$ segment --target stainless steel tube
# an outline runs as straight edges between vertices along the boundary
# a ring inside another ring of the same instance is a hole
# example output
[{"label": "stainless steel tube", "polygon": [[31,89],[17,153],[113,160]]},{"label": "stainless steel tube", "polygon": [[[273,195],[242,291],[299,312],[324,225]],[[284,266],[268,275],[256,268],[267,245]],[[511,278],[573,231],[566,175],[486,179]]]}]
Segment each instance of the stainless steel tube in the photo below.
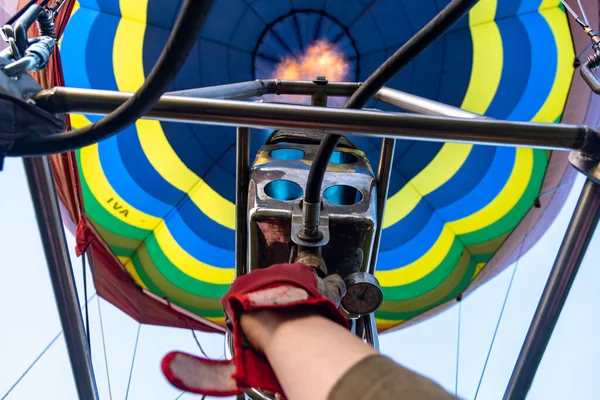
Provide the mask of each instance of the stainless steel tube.
[{"label": "stainless steel tube", "polygon": [[305,95],[309,96],[320,90],[328,96],[334,96],[342,97],[351,96],[354,91],[360,86],[360,83],[346,82],[329,82],[325,85],[321,84],[319,85],[311,81],[280,80],[278,79],[269,79],[265,80],[259,80],[207,87],[190,89],[165,93],[165,95],[174,96],[197,98],[230,99],[228,100],[245,99],[266,94],[289,95]]},{"label": "stainless steel tube", "polygon": [[240,100],[263,95],[274,91],[275,83],[274,79],[265,81],[261,80],[254,80],[256,81],[243,82],[231,84],[192,89],[170,92],[165,93],[165,95],[193,98],[204,98]]},{"label": "stainless steel tube", "polygon": [[457,107],[452,106],[432,100],[390,88],[384,87],[373,97],[375,99],[413,113],[427,115],[435,115],[462,118],[483,118],[488,119],[490,118],[478,114],[467,111]]},{"label": "stainless steel tube", "polygon": [[235,233],[236,241],[235,246],[236,268],[236,278],[247,273],[247,256],[248,234],[247,207],[248,196],[250,145],[249,128],[243,127],[237,127],[236,136],[236,229]]},{"label": "stainless steel tube", "polygon": [[93,371],[90,354],[86,339],[81,311],[76,289],[58,202],[55,190],[49,162],[46,157],[36,157],[23,160],[36,217],[50,277],[67,348],[78,394],[80,399],[94,400],[99,398]]},{"label": "stainless steel tube", "polygon": [[[333,133],[445,142],[472,143],[532,147],[550,149],[581,149],[593,152],[600,148],[598,132],[585,126],[547,123],[531,123],[478,119],[470,119],[332,108],[274,104],[265,104],[239,101],[163,96],[148,114],[148,118],[161,120],[233,126],[243,126],[267,129],[288,128],[300,131]],[[133,94],[107,91],[65,88],[55,88],[48,91],[43,91],[34,97],[40,107],[51,112],[79,112],[93,114],[107,114]]]},{"label": "stainless steel tube", "polygon": [[312,81],[277,80],[274,87],[275,91],[274,94],[299,95],[310,95],[314,93],[318,90],[322,90],[327,96],[338,97],[344,97],[351,96],[358,88],[362,84],[353,82],[329,82],[325,85],[321,84],[317,84]]},{"label": "stainless steel tube", "polygon": [[588,179],[585,184],[554,263],[520,352],[511,377],[504,395],[504,400],[520,400],[526,397],[562,309],[600,218],[600,185]]},{"label": "stainless steel tube", "polygon": [[382,229],[383,221],[387,199],[390,179],[392,169],[395,146],[395,139],[383,138],[377,177],[377,222],[373,245],[371,252],[371,257],[367,273],[374,274],[376,267]]},{"label": "stainless steel tube", "polygon": [[364,328],[364,334],[366,342],[370,344],[377,350],[379,350],[378,330],[377,329],[375,317],[374,313],[370,313],[372,314],[364,315],[360,318],[363,320]]}]

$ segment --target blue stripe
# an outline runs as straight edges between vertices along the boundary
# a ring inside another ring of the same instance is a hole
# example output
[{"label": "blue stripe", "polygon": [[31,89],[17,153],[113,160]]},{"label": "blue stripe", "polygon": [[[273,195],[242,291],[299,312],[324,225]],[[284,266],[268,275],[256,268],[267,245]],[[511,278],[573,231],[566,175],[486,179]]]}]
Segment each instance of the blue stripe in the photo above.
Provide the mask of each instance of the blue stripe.
[{"label": "blue stripe", "polygon": [[60,51],[65,81],[66,86],[78,88],[91,88],[90,82],[88,76],[88,69],[86,57],[81,56],[86,54],[86,49],[90,40],[95,40],[93,36],[90,37],[91,29],[95,21],[100,16],[99,12],[84,8],[80,8],[69,21],[64,33]]},{"label": "blue stripe", "polygon": [[494,158],[486,174],[477,186],[469,193],[465,195],[457,201],[445,207],[438,209],[437,212],[442,219],[449,222],[458,220],[472,214],[484,207],[492,201],[504,187],[510,176],[514,166],[516,154],[516,149],[509,147],[497,147]]},{"label": "blue stripe", "polygon": [[427,195],[424,200],[428,202],[434,209],[439,209],[458,201],[461,197],[470,192],[478,185],[487,172],[493,160],[496,150],[496,146],[490,146],[474,145],[464,164],[449,180],[437,189]]},{"label": "blue stripe", "polygon": [[[235,255],[232,246],[225,248],[213,245],[197,235],[190,228],[183,219],[179,212],[174,212],[166,220],[167,226],[176,242],[188,253],[193,257],[207,264],[220,268],[228,269],[233,268],[235,260]],[[211,225],[203,226],[204,230],[211,231],[213,227]],[[213,221],[212,225],[216,225]]]},{"label": "blue stripe", "polygon": [[[100,6],[98,4],[98,0],[81,0],[79,1],[80,9],[85,8],[98,11],[100,10]],[[99,0],[101,1],[103,0]]]},{"label": "blue stripe", "polygon": [[215,246],[228,250],[234,250],[235,244],[235,233],[234,231],[215,222],[203,213],[193,202],[187,195],[177,206],[183,220],[190,229],[199,237]]},{"label": "blue stripe", "polygon": [[[145,213],[156,217],[161,218],[168,214],[172,207],[170,204],[166,204],[155,198],[142,189],[132,177],[128,174],[125,166],[122,161],[116,137],[112,137],[103,141],[98,144],[98,151],[102,169],[108,181],[114,190],[129,204],[139,210]],[[128,127],[120,135],[136,134],[135,127]]]},{"label": "blue stripe", "polygon": [[[522,21],[527,30],[528,36],[528,40],[532,43],[530,56],[531,62],[531,67],[528,81],[525,90],[521,99],[515,108],[510,114],[507,119],[514,120],[527,121],[531,120],[543,105],[553,86],[558,62],[558,56],[553,34],[552,30],[542,15],[538,13],[533,13],[522,16]],[[539,38],[546,38],[540,41]]]},{"label": "blue stripe", "polygon": [[173,186],[162,177],[151,164],[143,150],[140,143],[138,134],[121,134],[117,136],[119,148],[119,153],[127,172],[137,183],[143,190],[164,203],[174,206],[185,196],[185,193]]},{"label": "blue stripe", "polygon": [[416,261],[429,251],[437,241],[441,233],[445,223],[436,214],[432,214],[431,218],[415,237],[401,245],[392,249],[385,251],[381,251],[378,258],[378,269],[388,271],[406,266]]},{"label": "blue stripe", "polygon": [[[538,10],[541,4],[542,0],[522,0],[519,9],[518,13],[520,14],[527,13]],[[540,38],[544,36],[539,36]]]},{"label": "blue stripe", "polygon": [[519,102],[527,85],[531,70],[531,46],[529,40],[527,40],[527,32],[523,22],[517,17],[502,20],[497,22],[501,34],[503,49],[503,66],[501,78],[498,88],[492,102],[486,111],[486,115],[499,119],[506,119],[511,112]]},{"label": "blue stripe", "polygon": [[521,5],[521,0],[514,0],[510,1],[504,0],[500,0],[502,1],[497,1],[496,10],[496,20],[499,20],[517,14]]},{"label": "blue stripe", "polygon": [[[92,39],[88,44],[85,51],[86,65],[91,87],[95,89],[112,90],[118,90],[117,84],[114,76],[113,57],[113,44],[120,18],[106,13],[101,13],[95,20],[91,29],[91,35]],[[103,41],[96,38],[105,38]]]},{"label": "blue stripe", "polygon": [[383,230],[382,238],[380,247],[380,251],[388,251],[405,243],[417,236],[419,233],[428,222],[434,213],[434,211],[429,204],[421,200],[414,209],[404,218],[393,225]]}]

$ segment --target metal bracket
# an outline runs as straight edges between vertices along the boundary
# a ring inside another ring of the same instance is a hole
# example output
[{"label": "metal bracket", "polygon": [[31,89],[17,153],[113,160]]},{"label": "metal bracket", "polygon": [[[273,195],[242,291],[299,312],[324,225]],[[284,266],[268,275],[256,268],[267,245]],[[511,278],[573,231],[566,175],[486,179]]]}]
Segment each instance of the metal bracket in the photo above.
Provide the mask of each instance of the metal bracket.
[{"label": "metal bracket", "polygon": [[300,246],[309,247],[320,247],[324,246],[328,243],[330,239],[329,224],[329,218],[327,215],[323,215],[323,210],[320,217],[319,221],[320,221],[319,229],[322,234],[321,238],[317,240],[312,240],[310,241],[302,239],[299,234],[303,228],[302,218],[302,214],[298,213],[294,213],[292,216],[292,221],[291,238],[294,243]]},{"label": "metal bracket", "polygon": [[598,184],[600,184],[600,155],[585,152],[577,151],[571,151],[569,155],[569,161],[573,167],[593,181]]}]

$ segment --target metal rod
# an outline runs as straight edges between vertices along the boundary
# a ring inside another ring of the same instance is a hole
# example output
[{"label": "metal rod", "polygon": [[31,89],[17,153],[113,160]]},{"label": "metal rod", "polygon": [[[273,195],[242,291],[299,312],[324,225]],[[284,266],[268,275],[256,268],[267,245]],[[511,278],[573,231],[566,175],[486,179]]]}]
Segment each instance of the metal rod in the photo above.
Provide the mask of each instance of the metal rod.
[{"label": "metal rod", "polygon": [[341,97],[351,96],[361,83],[347,82],[330,82],[318,84],[312,81],[301,81],[289,80],[269,79],[267,80],[259,80],[222,85],[184,90],[165,93],[164,95],[197,98],[207,98],[236,100],[246,99],[267,94],[288,95],[305,95],[310,96],[318,92],[324,93],[326,96]]},{"label": "metal rod", "polygon": [[99,399],[89,349],[87,345],[80,305],[78,299],[69,255],[59,207],[49,162],[46,157],[23,159],[33,204],[47,263],[54,294],[75,381],[78,393],[80,399],[91,400]]},{"label": "metal rod", "polygon": [[[147,115],[148,118],[161,120],[232,126],[244,126],[265,129],[286,128],[309,132],[326,132],[430,141],[522,146],[550,149],[581,149],[595,153],[600,146],[599,132],[582,125],[574,125],[457,118],[332,108],[295,105],[265,104],[239,101],[163,96]],[[92,114],[107,114],[130,97],[132,93],[70,88],[56,88],[41,92],[34,98],[41,108],[51,112],[78,112]]]},{"label": "metal rod", "polygon": [[388,193],[390,178],[392,169],[395,146],[395,139],[383,138],[377,177],[377,223],[371,253],[371,257],[367,273],[374,274],[376,267],[380,243],[383,221]]},{"label": "metal rod", "polygon": [[379,351],[379,347],[378,332],[376,324],[376,321],[374,313],[369,314],[361,316],[362,321],[363,319],[364,331],[364,335],[366,342],[372,345],[375,349]]},{"label": "metal rod", "polygon": [[174,96],[196,98],[232,99],[230,100],[241,99],[245,99],[257,96],[261,96],[268,93],[272,93],[275,89],[276,82],[272,80],[265,81],[261,80],[254,80],[256,81],[245,82],[223,85],[177,91],[165,93],[165,95]]},{"label": "metal rod", "polygon": [[236,277],[247,274],[247,258],[248,236],[247,205],[248,197],[249,173],[249,160],[250,156],[249,145],[249,128],[243,127],[237,127],[236,134],[236,233],[235,253],[236,261]]},{"label": "metal rod", "polygon": [[523,344],[513,372],[504,395],[504,400],[520,400],[526,397],[562,309],[600,218],[600,186],[589,178],[584,186],[555,261]]},{"label": "metal rod", "polygon": [[489,119],[490,118],[478,114],[467,111],[457,107],[452,106],[408,93],[385,87],[384,87],[373,97],[375,99],[416,114],[433,115],[470,119],[479,118]]},{"label": "metal rod", "polygon": [[352,95],[362,83],[352,82],[328,82],[326,85],[318,84],[313,81],[276,80],[275,90],[274,94],[297,95],[311,95],[317,91],[323,91],[327,96],[336,97],[347,97]]}]

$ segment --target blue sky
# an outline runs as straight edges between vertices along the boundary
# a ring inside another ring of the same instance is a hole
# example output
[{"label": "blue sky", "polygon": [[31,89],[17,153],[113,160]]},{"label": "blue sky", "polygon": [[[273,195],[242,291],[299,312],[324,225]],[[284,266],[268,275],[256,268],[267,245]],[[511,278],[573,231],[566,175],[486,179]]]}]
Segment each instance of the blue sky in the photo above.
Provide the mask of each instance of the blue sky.
[{"label": "blue sky", "polygon": [[[0,322],[0,399],[40,353],[59,334],[61,330],[21,160],[9,159],[0,175]],[[88,282],[88,292],[93,362],[102,399],[174,399],[182,393],[165,382],[159,368],[160,360],[168,350],[177,349],[200,354],[190,331],[145,325],[141,326],[107,302],[96,297],[92,282]],[[600,305],[600,271],[594,263],[600,256],[600,238],[595,235],[527,399],[571,398],[576,399],[600,399],[600,387],[597,383],[600,325],[596,316]],[[538,244],[519,261],[513,284],[477,399],[496,399],[501,398],[540,295],[583,183],[580,177],[559,216]],[[399,362],[434,379],[454,393],[456,381],[458,306],[415,326],[382,336],[380,340],[382,351]],[[508,285],[515,265],[511,265],[501,274],[462,302],[458,392],[462,398],[473,400]],[[50,399],[76,399],[76,393],[63,337],[59,336],[49,349],[6,398],[10,400],[39,398]],[[224,355],[222,335],[198,333],[198,337],[208,355],[218,359]],[[77,284],[82,288],[81,260],[72,255]],[[105,357],[100,326],[100,314],[104,333]],[[185,393],[180,399],[201,398]],[[74,248],[73,238],[68,234],[70,251]],[[135,358],[132,364],[136,339],[138,343]],[[83,289],[79,298],[83,306]]]}]

